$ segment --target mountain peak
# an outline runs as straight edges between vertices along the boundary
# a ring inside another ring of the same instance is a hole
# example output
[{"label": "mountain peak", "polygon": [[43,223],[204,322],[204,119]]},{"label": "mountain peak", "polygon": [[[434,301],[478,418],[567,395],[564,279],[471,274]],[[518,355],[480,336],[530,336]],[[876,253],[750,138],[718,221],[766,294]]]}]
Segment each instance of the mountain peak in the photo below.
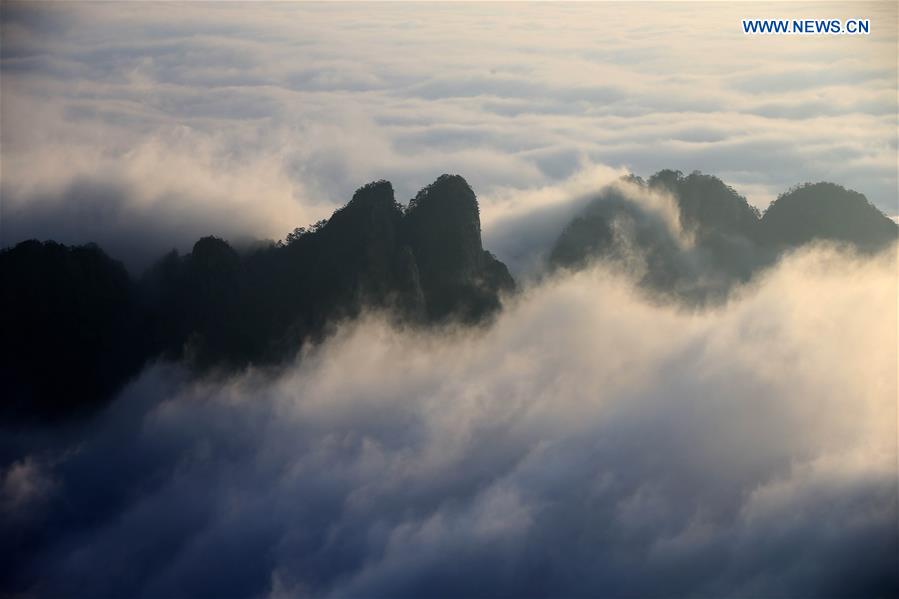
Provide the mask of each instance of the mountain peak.
[{"label": "mountain peak", "polygon": [[461,208],[472,210],[475,215],[479,214],[478,203],[474,192],[468,183],[462,176],[455,174],[442,174],[436,180],[419,191],[409,204],[409,211],[439,207],[444,204],[451,204]]},{"label": "mountain peak", "polygon": [[360,203],[388,203],[392,204],[395,203],[393,186],[389,181],[383,180],[377,180],[364,185],[355,191],[352,198],[348,204],[348,206]]},{"label": "mountain peak", "polygon": [[648,185],[653,188],[663,188],[674,195],[678,205],[682,224],[687,229],[700,235],[713,234],[737,234],[752,239],[755,232],[759,215],[758,210],[751,206],[744,197],[718,177],[694,171],[685,177],[681,171],[666,169],[658,172],[649,178]]},{"label": "mountain peak", "polygon": [[899,226],[868,202],[864,195],[827,182],[798,186],[783,194],[769,206],[763,217],[735,190],[718,178],[695,171],[688,176],[677,170],[661,170],[646,181],[634,176],[626,178],[633,184],[670,192],[679,207],[681,226],[691,234],[691,243],[683,244],[672,238],[666,229],[657,227],[642,214],[639,206],[624,199],[612,188],[606,188],[571,221],[558,238],[549,257],[551,267],[577,268],[597,259],[639,266],[641,284],[655,291],[696,302],[725,298],[734,284],[748,281],[756,272],[774,263],[784,250],[818,240],[847,243],[864,252],[875,252],[896,241]]},{"label": "mountain peak", "polygon": [[761,221],[762,234],[766,243],[777,246],[797,246],[818,239],[825,239],[850,243],[864,251],[876,251],[896,240],[899,227],[869,202],[863,194],[829,182],[820,182],[800,185],[779,196],[766,210]]}]

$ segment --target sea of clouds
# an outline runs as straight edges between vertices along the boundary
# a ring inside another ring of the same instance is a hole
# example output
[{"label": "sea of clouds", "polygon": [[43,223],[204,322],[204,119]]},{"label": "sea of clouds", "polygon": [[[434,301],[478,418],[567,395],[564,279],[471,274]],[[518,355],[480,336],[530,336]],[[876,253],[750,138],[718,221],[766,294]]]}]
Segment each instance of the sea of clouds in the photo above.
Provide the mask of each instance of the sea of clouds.
[{"label": "sea of clouds", "polygon": [[[290,4],[33,3],[4,5],[0,18],[3,196],[2,246],[35,236],[73,243],[96,241],[137,271],[173,245],[186,250],[200,235],[215,234],[231,239],[281,238],[294,228],[328,216],[366,181],[391,179],[401,202],[445,171],[464,175],[480,195],[486,234],[522,207],[523,198],[559,196],[558,188],[601,186],[609,172],[649,174],[664,167],[717,174],[760,207],[797,182],[830,180],[861,192],[891,217],[896,215],[896,5],[889,4],[827,5],[827,16],[807,5],[712,4],[701,8],[664,4],[638,8],[625,4]],[[762,14],[796,18],[871,18],[871,36],[743,36],[739,20]]]},{"label": "sea of clouds", "polygon": [[[47,596],[630,596],[897,596],[897,248],[864,259],[843,248],[816,246],[793,253],[721,303],[700,311],[648,295],[621,264],[528,279],[493,323],[473,329],[405,329],[377,312],[339,325],[329,338],[284,366],[197,378],[176,363],[152,363],[99,415],[50,429],[6,429],[0,437],[0,536],[8,548],[0,567],[0,587]],[[480,195],[485,244],[520,273],[533,272],[569,217],[603,185],[628,172],[699,168],[722,177],[760,207],[795,182],[828,179],[864,193],[887,214],[896,215],[896,5],[807,14],[810,8],[775,5],[791,17],[870,17],[871,37],[744,38],[738,19],[752,17],[749,5],[658,6],[649,14],[624,5],[403,5],[75,3],[3,5],[1,66],[2,245],[33,237],[96,242],[137,270],[173,244],[185,250],[200,235],[279,238],[295,227],[327,216],[367,180],[390,178],[401,201],[445,171],[463,174]],[[665,197],[632,198],[688,249]]]},{"label": "sea of clouds", "polygon": [[7,583],[51,596],[634,596],[885,596],[897,592],[897,388],[896,249],[865,261],[836,248],[816,247],[793,254],[724,304],[701,312],[659,302],[636,290],[626,275],[598,266],[578,273],[559,273],[511,298],[494,324],[478,329],[404,330],[376,313],[340,326],[332,337],[276,372],[255,370],[195,380],[174,364],[159,363],[147,368],[99,417],[51,432],[21,431],[4,439],[3,452],[20,456],[2,474],[0,525],[4,538],[19,540],[20,551],[5,563]]}]

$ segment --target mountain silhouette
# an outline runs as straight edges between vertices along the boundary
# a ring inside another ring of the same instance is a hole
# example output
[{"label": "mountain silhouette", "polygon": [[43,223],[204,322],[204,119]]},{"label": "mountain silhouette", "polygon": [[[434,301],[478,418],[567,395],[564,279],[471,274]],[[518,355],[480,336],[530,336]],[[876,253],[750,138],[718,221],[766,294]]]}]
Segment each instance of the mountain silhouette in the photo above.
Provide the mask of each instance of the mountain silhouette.
[{"label": "mountain silhouette", "polygon": [[[477,197],[463,177],[443,174],[402,207],[388,181],[371,182],[357,190],[350,201],[326,220],[293,230],[284,241],[263,243],[239,252],[223,239],[211,236],[199,239],[188,254],[169,251],[134,281],[122,265],[93,244],[71,248],[54,242],[27,241],[0,252],[1,304],[4,339],[0,369],[6,392],[0,408],[0,421],[56,421],[98,408],[149,361],[158,357],[181,361],[198,373],[224,372],[252,365],[276,365],[291,357],[306,343],[318,343],[341,321],[376,309],[409,326],[474,325],[492,317],[501,307],[501,297],[516,287],[506,266],[483,248]],[[857,193],[829,183],[800,186],[779,197],[762,216],[739,194],[714,176],[665,170],[645,180],[632,176],[603,190],[564,228],[549,256],[550,268],[578,268],[602,259],[635,274],[640,286],[695,306],[725,298],[735,284],[746,281],[788,249],[821,239],[847,244],[862,252],[876,252],[897,240],[897,226]],[[673,199],[654,206],[634,199],[643,192]]]},{"label": "mountain silhouette", "polygon": [[0,355],[0,377],[3,381],[3,398],[0,416],[30,418],[38,415],[49,420],[78,413],[93,407],[118,389],[124,379],[138,372],[143,359],[140,343],[140,322],[135,309],[135,288],[122,264],[111,259],[96,245],[69,247],[52,242],[26,241],[0,253],[0,319],[4,338]]},{"label": "mountain silhouette", "polygon": [[769,206],[760,222],[760,236],[767,245],[783,248],[794,247],[817,240],[829,240],[848,243],[865,252],[875,252],[896,240],[897,224],[886,217],[861,194],[832,183],[821,182],[799,186],[780,196]]},{"label": "mountain silhouette", "polygon": [[696,234],[704,238],[710,238],[720,235],[739,235],[751,240],[755,238],[760,213],[732,188],[716,177],[698,172],[685,176],[680,171],[662,170],[650,177],[648,183],[649,188],[665,190],[673,194],[677,202],[681,223],[688,232]]},{"label": "mountain silhouette", "polygon": [[417,261],[422,290],[424,294],[429,318],[441,319],[454,314],[466,321],[477,321],[483,313],[491,313],[499,308],[497,291],[511,291],[515,284],[506,266],[482,247],[478,204],[474,193],[464,179],[457,175],[444,175],[422,190],[411,200],[406,216],[406,238]]},{"label": "mountain silhouette", "polygon": [[491,317],[501,306],[500,295],[516,288],[507,267],[482,248],[478,201],[467,182],[458,175],[443,175],[416,195],[405,209],[396,201],[389,181],[375,181],[357,190],[349,203],[310,228],[296,228],[285,240],[238,252],[222,239],[210,236],[197,241],[189,254],[167,253],[134,282],[123,267],[95,246],[68,247],[52,242],[27,241],[0,253],[0,274],[5,282],[2,296],[5,337],[2,374],[13,385],[2,406],[2,418],[54,420],[99,406],[136,373],[142,363],[157,356],[183,361],[200,373],[276,363],[291,357],[304,343],[320,341],[334,324],[369,309],[380,309],[409,324],[428,326],[451,322],[473,325]]},{"label": "mountain silhouette", "polygon": [[[762,215],[734,190],[716,177],[695,172],[685,176],[679,171],[663,170],[645,180],[634,176],[625,177],[620,184],[605,188],[567,225],[553,246],[548,259],[550,268],[580,268],[595,260],[602,260],[636,274],[640,285],[660,295],[699,305],[724,299],[735,284],[748,281],[759,270],[774,263],[783,252],[814,241],[822,241],[848,245],[858,252],[871,253],[881,250],[897,240],[897,225],[869,203],[863,195],[831,183],[806,184],[781,195]],[[678,223],[669,222],[664,211],[635,200],[630,194],[647,195],[661,191],[673,198]]]}]

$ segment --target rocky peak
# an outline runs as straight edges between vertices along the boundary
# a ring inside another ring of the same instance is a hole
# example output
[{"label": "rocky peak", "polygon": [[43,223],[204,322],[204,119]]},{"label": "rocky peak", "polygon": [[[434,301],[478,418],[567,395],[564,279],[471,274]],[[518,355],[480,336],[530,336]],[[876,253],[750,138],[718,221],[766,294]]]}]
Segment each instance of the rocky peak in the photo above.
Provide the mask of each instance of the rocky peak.
[{"label": "rocky peak", "polygon": [[423,286],[428,287],[439,280],[457,279],[461,280],[476,276],[482,265],[483,249],[480,234],[480,223],[477,199],[470,186],[461,176],[445,174],[419,192],[410,202],[406,214],[406,226],[407,238],[415,254],[421,274]]},{"label": "rocky peak", "polygon": [[505,265],[483,249],[481,237],[478,201],[467,181],[462,176],[445,174],[424,188],[410,201],[404,222],[405,237],[415,257],[430,318],[439,320],[454,315],[466,320],[476,320],[499,309],[499,292],[514,289],[514,282]]}]

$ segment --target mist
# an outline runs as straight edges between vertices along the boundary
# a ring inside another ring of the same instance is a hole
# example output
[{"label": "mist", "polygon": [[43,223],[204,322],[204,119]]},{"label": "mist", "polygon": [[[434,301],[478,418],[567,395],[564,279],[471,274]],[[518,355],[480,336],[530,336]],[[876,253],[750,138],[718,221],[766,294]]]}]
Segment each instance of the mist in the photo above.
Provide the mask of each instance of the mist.
[{"label": "mist", "polygon": [[174,363],[150,365],[101,415],[49,435],[28,431],[4,438],[4,455],[19,455],[3,472],[2,534],[26,544],[28,551],[5,559],[3,583],[44,595],[579,596],[884,596],[897,593],[896,383],[897,379],[896,248],[865,260],[832,246],[814,246],[791,254],[715,309],[697,310],[655,302],[626,275],[599,265],[576,273],[561,272],[509,299],[491,327],[411,330],[375,312],[341,325],[330,338],[284,367],[196,379]]}]

